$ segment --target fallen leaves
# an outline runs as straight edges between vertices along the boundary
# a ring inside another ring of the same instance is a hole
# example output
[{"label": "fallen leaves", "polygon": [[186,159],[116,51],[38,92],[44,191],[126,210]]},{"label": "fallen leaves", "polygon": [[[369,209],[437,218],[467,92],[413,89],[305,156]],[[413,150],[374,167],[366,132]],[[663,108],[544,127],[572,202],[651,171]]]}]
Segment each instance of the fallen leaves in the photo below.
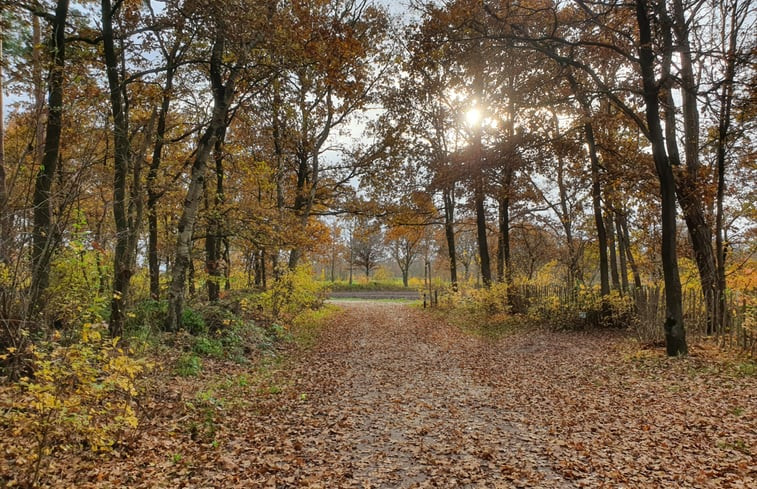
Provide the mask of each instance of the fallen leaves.
[{"label": "fallen leaves", "polygon": [[[757,487],[757,381],[755,377],[734,375],[721,361],[704,356],[672,360],[660,356],[624,354],[626,340],[621,334],[524,332],[493,341],[476,338],[405,305],[353,303],[337,316],[308,352],[298,352],[275,374],[243,387],[211,390],[211,379],[173,379],[144,402],[146,418],[139,438],[120,450],[120,458],[85,458],[71,453],[58,463],[51,487],[339,487],[352,488],[495,487]],[[215,372],[230,378],[248,373],[239,366],[219,365]]]}]

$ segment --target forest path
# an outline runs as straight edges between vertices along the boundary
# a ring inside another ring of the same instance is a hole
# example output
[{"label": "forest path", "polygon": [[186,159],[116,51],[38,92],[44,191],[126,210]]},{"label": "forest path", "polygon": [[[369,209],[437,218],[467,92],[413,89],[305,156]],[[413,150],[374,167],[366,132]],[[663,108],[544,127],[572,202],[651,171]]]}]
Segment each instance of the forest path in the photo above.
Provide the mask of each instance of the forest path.
[{"label": "forest path", "polygon": [[286,459],[294,454],[294,463],[285,464],[293,470],[271,475],[270,485],[313,485],[353,487],[573,487],[553,472],[542,447],[532,441],[529,431],[500,408],[493,388],[482,380],[480,372],[470,361],[492,346],[438,321],[412,307],[395,303],[346,302],[339,305],[344,309],[291,375],[295,382],[291,389],[303,402],[277,422],[297,454],[285,447],[277,455]]},{"label": "forest path", "polygon": [[692,349],[690,357],[670,359],[659,349],[643,350],[623,333],[607,331],[559,332],[524,330],[495,339],[468,334],[442,320],[438,314],[397,302],[339,302],[342,310],[329,319],[310,348],[296,350],[268,372],[237,364],[209,364],[200,378],[171,377],[159,382],[144,402],[139,435],[120,452],[103,459],[73,455],[57,464],[49,487],[106,488],[118,487],[141,488],[486,488],[632,488],[757,488],[757,378],[753,363],[728,361],[715,350]]}]

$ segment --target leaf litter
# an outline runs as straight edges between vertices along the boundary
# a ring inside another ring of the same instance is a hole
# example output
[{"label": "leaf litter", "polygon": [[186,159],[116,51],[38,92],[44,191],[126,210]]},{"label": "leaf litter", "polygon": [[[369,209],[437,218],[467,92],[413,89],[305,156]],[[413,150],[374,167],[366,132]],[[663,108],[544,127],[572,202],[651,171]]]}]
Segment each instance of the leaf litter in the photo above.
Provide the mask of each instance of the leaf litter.
[{"label": "leaf litter", "polygon": [[[399,303],[348,303],[321,332],[314,347],[293,351],[276,372],[247,384],[209,390],[208,379],[165,378],[144,401],[140,433],[108,456],[68,454],[54,464],[49,487],[240,488],[415,488],[438,487],[500,488],[657,487],[757,487],[757,379],[737,374],[728,363],[704,354],[669,360],[655,353],[639,354],[623,334],[610,332],[557,333],[544,331],[523,331],[494,340],[476,337],[422,311]],[[245,367],[228,364],[216,368],[232,381],[246,376]]]}]

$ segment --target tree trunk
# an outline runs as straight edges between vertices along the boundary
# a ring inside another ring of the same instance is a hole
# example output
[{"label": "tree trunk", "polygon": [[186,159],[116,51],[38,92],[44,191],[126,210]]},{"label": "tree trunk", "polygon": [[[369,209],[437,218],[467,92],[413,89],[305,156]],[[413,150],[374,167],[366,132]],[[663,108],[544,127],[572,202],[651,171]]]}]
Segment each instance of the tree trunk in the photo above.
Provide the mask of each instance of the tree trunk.
[{"label": "tree trunk", "polygon": [[606,212],[605,228],[607,233],[607,239],[609,255],[608,257],[610,268],[610,273],[612,288],[617,291],[621,291],[620,280],[617,261],[616,244],[613,217],[613,211],[610,210]]},{"label": "tree trunk", "polygon": [[[115,38],[113,30],[113,17],[117,12],[119,4],[114,8],[110,0],[102,0],[101,5],[103,48],[113,122],[114,152],[114,192],[113,211],[116,230],[116,244],[114,256],[114,274],[109,327],[111,336],[118,337],[123,335],[124,310],[128,297],[130,280],[133,273],[134,256],[137,241],[136,237],[138,225],[137,218],[132,212],[135,202],[134,197],[141,198],[135,195],[139,186],[139,167],[132,167],[132,157],[128,129],[128,115],[126,110],[125,89],[122,82],[123,78],[115,45]],[[131,201],[127,195],[127,189],[130,170],[134,170],[135,179],[131,184],[135,186]]]},{"label": "tree trunk", "polygon": [[[686,24],[683,7],[681,0],[673,0],[673,26],[666,22],[666,28],[663,32],[665,55],[669,57],[667,63],[675,50],[679,53],[684,139],[685,169],[681,170],[676,181],[676,193],[688,229],[708,313],[708,329],[712,329],[712,323],[715,318],[713,307],[714,303],[713,299],[717,294],[717,276],[715,255],[712,245],[712,231],[707,221],[703,204],[702,185],[699,160],[699,113],[697,103],[697,85],[694,77],[688,33],[689,28]],[[666,108],[666,140],[671,165],[676,167],[681,164],[676,134],[675,102],[673,98],[672,90],[668,88],[664,92]],[[676,31],[677,43],[672,42],[671,27]]]},{"label": "tree trunk", "polygon": [[610,291],[607,248],[607,236],[603,218],[601,200],[600,165],[598,157],[592,124],[587,122],[584,125],[585,136],[589,151],[591,171],[592,186],[591,193],[595,224],[597,231],[597,239],[599,251],[600,283],[602,296],[608,295]]},{"label": "tree trunk", "polygon": [[44,150],[40,168],[36,178],[33,199],[34,206],[32,240],[32,277],[30,291],[29,313],[34,314],[40,310],[40,297],[49,284],[49,266],[59,234],[53,226],[51,214],[51,190],[59,159],[62,128],[64,71],[65,63],[65,28],[69,4],[68,0],[59,0],[56,5],[55,15],[52,25],[52,34],[49,47],[53,55],[53,65],[49,76],[48,95],[48,114]]},{"label": "tree trunk", "polygon": [[505,251],[504,253],[505,245],[505,228],[509,227],[505,215],[507,211],[505,207],[507,204],[505,199],[501,197],[498,201],[498,222],[497,245],[496,264],[497,282],[505,282]]},{"label": "tree trunk", "polygon": [[204,186],[207,162],[222,127],[226,126],[231,101],[233,97],[238,70],[233,69],[224,87],[222,77],[225,40],[224,35],[219,28],[214,42],[210,62],[210,77],[214,102],[212,118],[208,127],[201,138],[191,171],[191,179],[178,228],[178,234],[171,286],[168,293],[169,306],[166,330],[175,331],[180,328],[184,301],[184,289],[187,271],[189,266],[192,235]]},{"label": "tree trunk", "polygon": [[166,72],[166,79],[163,91],[156,129],[156,135],[152,158],[147,177],[147,186],[148,242],[148,265],[150,285],[150,295],[153,300],[160,300],[160,267],[158,249],[158,226],[157,205],[161,194],[156,187],[156,182],[162,161],[162,154],[165,141],[167,115],[170,108],[175,70],[173,60],[177,50],[176,44],[171,52]]},{"label": "tree trunk", "polygon": [[620,215],[614,211],[613,215],[614,219],[615,233],[617,237],[618,250],[618,254],[620,269],[621,291],[624,293],[629,290],[628,275],[628,268],[625,243],[623,239],[620,219]]},{"label": "tree trunk", "polygon": [[216,184],[212,201],[209,205],[209,212],[208,227],[205,238],[206,252],[206,271],[209,275],[207,284],[209,302],[218,302],[220,297],[221,263],[222,255],[221,251],[223,227],[221,209],[224,199],[223,143],[225,138],[225,127],[221,127],[215,140],[214,149]]},{"label": "tree trunk", "polygon": [[484,203],[485,196],[482,171],[479,167],[479,173],[476,177],[475,191],[474,193],[478,247],[480,264],[479,265],[481,277],[484,286],[488,288],[491,284],[492,280],[487,238],[486,213]]},{"label": "tree trunk", "polygon": [[682,296],[676,247],[676,199],[674,175],[665,148],[665,141],[661,124],[659,109],[659,86],[655,78],[655,63],[649,15],[647,7],[647,0],[636,0],[636,16],[639,29],[639,62],[642,78],[646,117],[655,165],[660,185],[661,201],[662,253],[661,258],[663,269],[666,303],[666,318],[664,327],[667,355],[672,356],[688,354],[683,319]]},{"label": "tree trunk", "polygon": [[724,326],[726,315],[726,274],[727,242],[725,238],[723,201],[725,190],[726,158],[731,119],[736,63],[736,54],[739,25],[738,12],[738,1],[735,1],[731,7],[730,30],[728,36],[728,45],[726,61],[726,71],[720,94],[720,104],[717,149],[717,182],[715,231],[716,235],[717,294],[715,298],[717,314],[713,326],[721,330]]},{"label": "tree trunk", "polygon": [[454,219],[454,199],[453,190],[445,188],[443,191],[444,211],[445,223],[444,221],[445,233],[449,257],[450,275],[450,279],[453,291],[458,291],[457,265],[455,240]]},{"label": "tree trunk", "polygon": [[260,253],[260,267],[261,265],[260,272],[261,275],[260,280],[260,284],[264,290],[267,289],[267,284],[266,261],[266,250],[262,249]]},{"label": "tree trunk", "polygon": [[4,121],[3,74],[4,59],[3,48],[3,37],[4,33],[2,23],[0,21],[0,264],[7,264],[9,261],[8,250],[10,234],[10,213],[8,209],[8,194],[6,180],[5,164],[4,139],[5,134]]},{"label": "tree trunk", "polygon": [[622,230],[619,234],[623,239],[626,256],[632,272],[634,280],[634,286],[638,289],[642,287],[641,277],[631,249],[630,238],[630,234],[628,228],[626,215],[624,214],[618,216]]}]

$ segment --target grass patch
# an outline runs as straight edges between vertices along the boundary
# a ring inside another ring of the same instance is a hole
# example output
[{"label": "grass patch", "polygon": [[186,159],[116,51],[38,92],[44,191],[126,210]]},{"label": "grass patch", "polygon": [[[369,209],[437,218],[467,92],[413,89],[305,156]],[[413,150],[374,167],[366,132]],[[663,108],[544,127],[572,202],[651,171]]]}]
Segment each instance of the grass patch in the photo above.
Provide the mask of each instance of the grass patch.
[{"label": "grass patch", "polygon": [[302,348],[309,348],[314,345],[324,324],[339,311],[338,306],[331,304],[327,304],[316,310],[305,310],[294,319],[290,328],[291,340],[297,345]]},{"label": "grass patch", "polygon": [[335,282],[324,282],[325,285],[329,285],[332,291],[336,292],[383,291],[388,291],[405,292],[415,290],[413,287],[404,287],[401,281],[378,281],[356,282],[350,283],[343,281],[337,281]]},{"label": "grass patch", "polygon": [[193,353],[181,355],[178,360],[176,366],[176,373],[182,377],[194,377],[198,376],[202,369],[202,361],[199,356]]}]

